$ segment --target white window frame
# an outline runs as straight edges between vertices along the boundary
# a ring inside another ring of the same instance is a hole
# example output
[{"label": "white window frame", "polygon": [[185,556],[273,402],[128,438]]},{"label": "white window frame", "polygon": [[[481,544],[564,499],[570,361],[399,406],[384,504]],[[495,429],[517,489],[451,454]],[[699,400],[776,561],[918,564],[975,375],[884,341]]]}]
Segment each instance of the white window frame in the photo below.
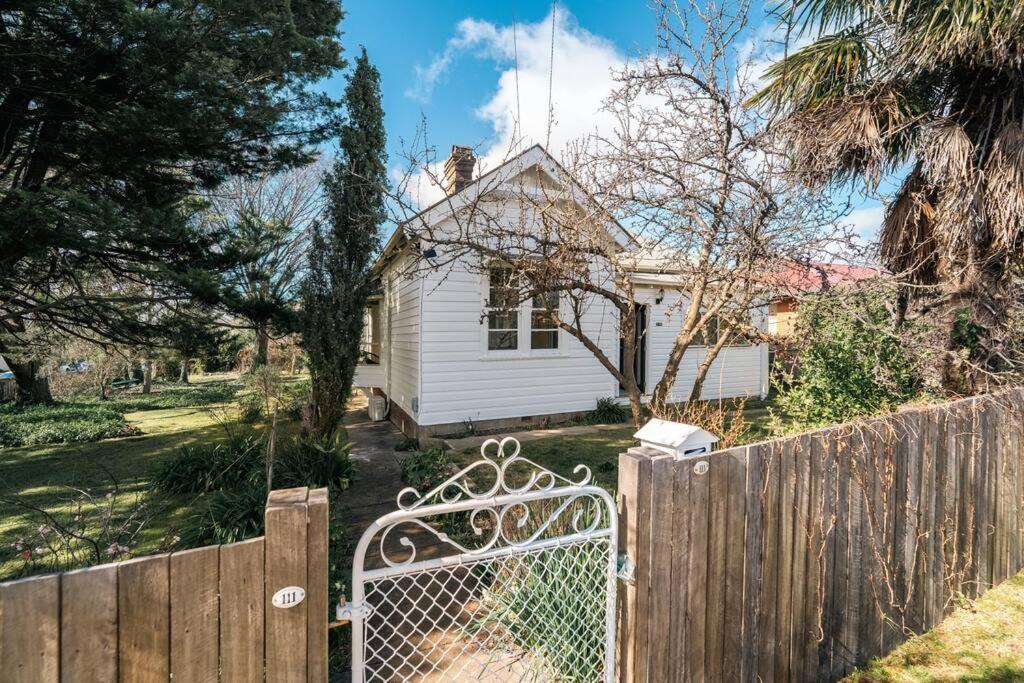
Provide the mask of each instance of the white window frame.
[{"label": "white window frame", "polygon": [[[517,349],[497,350],[489,349],[489,313],[493,310],[489,302],[490,284],[490,264],[481,274],[480,284],[482,309],[484,313],[481,320],[480,352],[482,360],[521,359],[563,357],[568,355],[566,347],[567,338],[562,328],[543,328],[557,330],[557,348],[549,349],[532,349],[531,338],[532,326],[533,296],[520,303],[516,312],[518,321]],[[564,314],[565,298],[559,295],[559,313]],[[496,263],[492,266],[500,266]]]}]

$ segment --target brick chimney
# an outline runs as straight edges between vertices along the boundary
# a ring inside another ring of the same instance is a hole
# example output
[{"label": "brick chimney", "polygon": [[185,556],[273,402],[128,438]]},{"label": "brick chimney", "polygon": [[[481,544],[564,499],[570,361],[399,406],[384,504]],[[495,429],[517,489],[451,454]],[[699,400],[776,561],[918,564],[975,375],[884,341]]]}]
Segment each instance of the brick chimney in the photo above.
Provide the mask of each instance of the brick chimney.
[{"label": "brick chimney", "polygon": [[450,155],[444,165],[444,189],[449,197],[462,189],[472,182],[476,159],[470,147],[454,145]]}]

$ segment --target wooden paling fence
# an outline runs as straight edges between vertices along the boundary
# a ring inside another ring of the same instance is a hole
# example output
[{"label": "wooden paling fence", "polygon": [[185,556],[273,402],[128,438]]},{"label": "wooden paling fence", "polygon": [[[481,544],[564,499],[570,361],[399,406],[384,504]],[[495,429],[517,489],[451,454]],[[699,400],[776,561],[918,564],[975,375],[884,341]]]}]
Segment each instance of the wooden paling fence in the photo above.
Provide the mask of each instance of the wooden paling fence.
[{"label": "wooden paling fence", "polygon": [[635,582],[620,592],[619,647],[620,681],[800,681],[833,680],[939,623],[960,593],[972,599],[1024,567],[1024,455],[1021,442],[1024,394],[1018,389],[996,395],[959,401],[680,461],[647,448],[636,448],[620,457],[619,490],[621,542],[635,564]]},{"label": "wooden paling fence", "polygon": [[[271,492],[265,515],[265,536],[237,543],[138,558],[124,562],[0,584],[0,679],[7,682],[132,681],[247,681],[327,681],[327,542],[328,506],[326,489],[299,488]],[[305,599],[288,609],[270,605],[275,592],[290,585],[305,589]]]}]

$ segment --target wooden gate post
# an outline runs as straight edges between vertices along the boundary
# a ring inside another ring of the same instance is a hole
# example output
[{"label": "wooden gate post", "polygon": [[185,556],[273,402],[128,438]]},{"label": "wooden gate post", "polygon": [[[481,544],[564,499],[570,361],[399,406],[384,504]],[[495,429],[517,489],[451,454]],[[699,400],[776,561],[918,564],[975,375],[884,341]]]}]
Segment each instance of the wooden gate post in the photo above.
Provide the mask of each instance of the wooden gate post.
[{"label": "wooden gate post", "polygon": [[619,581],[617,607],[617,680],[627,683],[646,681],[649,650],[647,615],[649,611],[651,518],[653,459],[664,456],[663,452],[644,447],[634,447],[619,456],[617,503],[619,519],[619,552],[626,555],[633,564],[633,579],[626,582]]},{"label": "wooden gate post", "polygon": [[[269,497],[265,512],[265,560],[266,680],[284,683],[324,683],[327,679],[327,634],[328,612],[327,596],[328,506],[326,489],[309,490],[305,487],[272,491]],[[303,599],[297,600],[298,591],[288,591],[295,588],[303,589]],[[273,598],[280,593],[277,605]]]}]

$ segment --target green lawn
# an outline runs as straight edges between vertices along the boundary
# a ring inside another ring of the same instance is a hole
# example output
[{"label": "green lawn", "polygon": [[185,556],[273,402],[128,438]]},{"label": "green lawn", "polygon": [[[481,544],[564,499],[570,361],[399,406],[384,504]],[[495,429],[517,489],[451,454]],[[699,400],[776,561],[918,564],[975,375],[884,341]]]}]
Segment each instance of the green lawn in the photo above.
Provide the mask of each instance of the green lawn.
[{"label": "green lawn", "polygon": [[[73,527],[88,519],[91,536],[104,524],[107,512],[113,512],[112,524],[146,503],[136,526],[142,526],[130,549],[133,555],[163,550],[173,538],[173,531],[187,512],[191,497],[154,496],[148,484],[152,471],[183,446],[225,439],[228,429],[237,427],[233,403],[222,402],[201,406],[143,410],[125,413],[127,420],[142,431],[144,435],[79,444],[58,444],[0,449],[0,580],[50,569],[50,562],[21,557],[27,551],[45,559],[51,553],[34,551],[45,546],[38,529],[56,523]],[[123,408],[150,407],[171,395],[160,397],[158,389],[151,400],[136,394],[113,399]],[[234,377],[208,376],[196,379],[212,386],[233,381]],[[82,559],[92,564],[95,556]]]},{"label": "green lawn", "polygon": [[846,679],[847,683],[894,683],[985,682],[1006,683],[1024,681],[1024,571],[989,591],[972,605],[958,608],[933,630],[908,641],[888,655]]},{"label": "green lawn", "polygon": [[[632,435],[637,431],[631,426],[619,429],[602,431],[583,435],[547,438],[522,442],[520,454],[541,466],[569,479],[580,479],[572,471],[578,463],[589,467],[593,476],[593,482],[614,494],[617,487],[617,474],[618,456],[632,446],[639,445]],[[757,442],[768,438],[768,416],[761,410],[750,411],[746,419],[747,427],[740,440],[741,444]],[[477,449],[451,455],[454,462],[461,467],[469,464],[480,457]]]}]

